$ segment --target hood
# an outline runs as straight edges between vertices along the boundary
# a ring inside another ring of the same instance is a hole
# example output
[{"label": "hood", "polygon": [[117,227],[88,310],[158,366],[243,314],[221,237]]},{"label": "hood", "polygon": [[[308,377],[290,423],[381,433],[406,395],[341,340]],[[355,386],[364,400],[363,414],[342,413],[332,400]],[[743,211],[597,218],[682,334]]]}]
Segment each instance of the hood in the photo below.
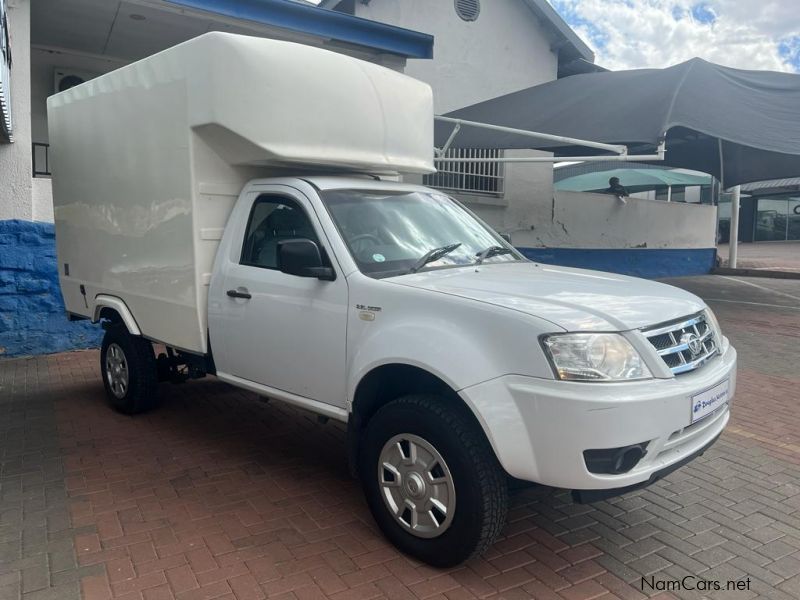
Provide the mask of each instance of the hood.
[{"label": "hood", "polygon": [[704,302],[694,295],[680,289],[661,283],[610,273],[524,262],[517,262],[434,270],[392,278],[395,283],[484,302],[529,314],[552,322],[567,331],[622,331],[640,328],[694,314],[705,308]]}]

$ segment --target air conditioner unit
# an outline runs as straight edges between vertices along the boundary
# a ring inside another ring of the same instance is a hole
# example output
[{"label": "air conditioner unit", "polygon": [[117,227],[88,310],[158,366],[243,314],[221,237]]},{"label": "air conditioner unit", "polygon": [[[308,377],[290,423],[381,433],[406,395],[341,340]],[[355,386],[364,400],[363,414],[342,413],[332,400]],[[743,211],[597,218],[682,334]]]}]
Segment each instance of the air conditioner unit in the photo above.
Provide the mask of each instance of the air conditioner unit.
[{"label": "air conditioner unit", "polygon": [[54,71],[54,93],[58,93],[65,90],[85,82],[98,76],[99,73],[77,70],[69,68],[62,68],[56,67]]}]

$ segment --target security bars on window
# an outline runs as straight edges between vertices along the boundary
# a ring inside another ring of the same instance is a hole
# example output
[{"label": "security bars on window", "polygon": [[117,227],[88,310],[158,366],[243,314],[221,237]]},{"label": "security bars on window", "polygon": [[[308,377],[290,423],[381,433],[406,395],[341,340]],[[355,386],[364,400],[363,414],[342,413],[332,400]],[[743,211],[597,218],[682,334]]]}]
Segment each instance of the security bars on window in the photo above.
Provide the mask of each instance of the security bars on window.
[{"label": "security bars on window", "polygon": [[[431,187],[465,193],[500,195],[504,194],[504,164],[496,161],[503,156],[503,151],[498,149],[450,148],[442,156],[437,158],[437,165],[438,171],[434,174],[425,176],[424,184]],[[447,159],[478,159],[478,162],[454,162]]]}]

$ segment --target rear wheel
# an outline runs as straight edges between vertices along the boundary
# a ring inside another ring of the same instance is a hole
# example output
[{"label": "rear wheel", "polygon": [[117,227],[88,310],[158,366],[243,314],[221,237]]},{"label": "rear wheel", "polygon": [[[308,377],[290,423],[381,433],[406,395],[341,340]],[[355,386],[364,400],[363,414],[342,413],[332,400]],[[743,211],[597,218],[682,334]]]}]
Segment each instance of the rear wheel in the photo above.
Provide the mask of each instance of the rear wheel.
[{"label": "rear wheel", "polygon": [[403,551],[429,564],[440,567],[452,566],[483,552],[493,543],[504,525],[507,509],[507,485],[505,475],[483,433],[464,411],[453,407],[444,398],[428,395],[410,395],[391,402],[380,409],[368,423],[360,455],[360,478],[373,516],[386,537]]},{"label": "rear wheel", "polygon": [[157,391],[158,377],[156,361],[151,343],[146,339],[131,335],[122,324],[114,324],[107,329],[103,340],[100,359],[103,382],[109,402],[114,409],[126,414],[137,414],[154,408],[157,403]]}]

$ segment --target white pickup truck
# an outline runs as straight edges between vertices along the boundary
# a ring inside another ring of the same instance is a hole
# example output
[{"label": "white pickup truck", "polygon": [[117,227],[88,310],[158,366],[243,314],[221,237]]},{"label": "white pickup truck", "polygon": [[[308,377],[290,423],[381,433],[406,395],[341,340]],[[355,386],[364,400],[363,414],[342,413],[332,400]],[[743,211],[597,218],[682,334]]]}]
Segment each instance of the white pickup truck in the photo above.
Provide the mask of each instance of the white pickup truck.
[{"label": "white pickup truck", "polygon": [[[452,565],[486,549],[499,533],[505,520],[508,476],[573,490],[577,501],[594,501],[650,483],[702,453],[725,428],[735,385],[736,355],[709,308],[697,297],[667,285],[616,275],[532,263],[456,200],[439,191],[386,178],[387,173],[423,173],[432,171],[432,108],[430,88],[402,75],[334,53],[287,43],[211,33],[51,98],[48,102],[60,277],[69,315],[105,323],[100,365],[108,397],[116,409],[133,415],[156,406],[158,381],[211,374],[228,383],[347,423],[348,455],[381,531],[399,548],[433,565]],[[162,343],[168,350],[156,358],[152,342]]]}]

